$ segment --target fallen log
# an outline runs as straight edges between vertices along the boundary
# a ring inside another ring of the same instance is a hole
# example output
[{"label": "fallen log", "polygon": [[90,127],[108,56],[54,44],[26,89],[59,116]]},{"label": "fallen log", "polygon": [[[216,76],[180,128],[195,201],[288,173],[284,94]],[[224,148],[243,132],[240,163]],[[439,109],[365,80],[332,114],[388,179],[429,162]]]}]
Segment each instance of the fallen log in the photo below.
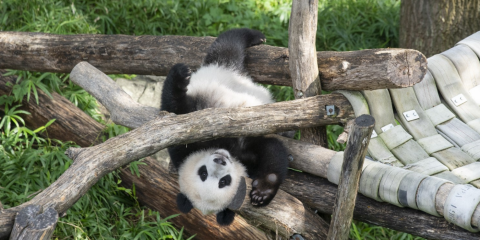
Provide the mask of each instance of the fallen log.
[{"label": "fallen log", "polygon": [[[52,99],[41,90],[37,88],[38,96],[38,105],[33,96],[28,102],[25,97],[22,102],[22,107],[18,108],[30,112],[30,115],[21,115],[25,122],[32,130],[45,125],[50,119],[57,119],[48,128],[47,132],[49,136],[55,136],[55,138],[64,141],[73,141],[81,146],[90,146],[101,142],[102,132],[104,127],[78,108],[67,99],[54,92],[51,93]],[[17,76],[2,76],[6,70],[0,70],[0,95],[12,95],[12,86],[16,81]]]},{"label": "fallen log", "polygon": [[[75,65],[82,61],[87,61],[109,75],[116,73],[166,76],[171,66],[177,63],[184,63],[195,70],[200,66],[208,48],[215,38],[211,37],[165,36],[92,35],[58,35],[42,33],[24,32],[0,32],[0,69],[4,68],[34,71],[69,73]],[[370,90],[374,89],[407,87],[421,81],[426,72],[426,58],[420,52],[410,49],[377,49],[349,52],[317,52],[318,66],[323,90]],[[289,54],[286,48],[264,45],[247,49],[246,66],[247,70],[256,82],[278,85],[292,86],[288,62]]]}]

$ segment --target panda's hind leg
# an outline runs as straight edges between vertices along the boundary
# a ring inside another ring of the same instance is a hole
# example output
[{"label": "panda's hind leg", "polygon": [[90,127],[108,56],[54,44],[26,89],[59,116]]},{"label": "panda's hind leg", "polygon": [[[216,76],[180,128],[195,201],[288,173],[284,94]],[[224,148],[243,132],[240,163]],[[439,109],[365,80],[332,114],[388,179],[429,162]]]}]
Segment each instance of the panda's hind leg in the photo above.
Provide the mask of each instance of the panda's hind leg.
[{"label": "panda's hind leg", "polygon": [[186,65],[181,63],[173,66],[170,70],[164,83],[161,98],[161,110],[171,112],[177,114],[183,114],[188,113],[193,111],[191,99],[187,95],[187,87],[190,83],[191,71]]},{"label": "panda's hind leg", "polygon": [[276,194],[281,184],[285,179],[288,169],[288,154],[285,148],[281,142],[274,138],[262,137],[256,146],[258,147],[257,152],[258,158],[254,173],[253,174],[252,191],[250,192],[251,202],[253,206],[264,206],[269,204]]},{"label": "panda's hind leg", "polygon": [[204,60],[204,65],[207,66],[213,64],[230,68],[243,72],[244,72],[245,49],[249,47],[261,44],[266,42],[265,35],[259,31],[246,28],[242,28],[240,29],[232,29],[220,34],[207,51],[207,55]]}]

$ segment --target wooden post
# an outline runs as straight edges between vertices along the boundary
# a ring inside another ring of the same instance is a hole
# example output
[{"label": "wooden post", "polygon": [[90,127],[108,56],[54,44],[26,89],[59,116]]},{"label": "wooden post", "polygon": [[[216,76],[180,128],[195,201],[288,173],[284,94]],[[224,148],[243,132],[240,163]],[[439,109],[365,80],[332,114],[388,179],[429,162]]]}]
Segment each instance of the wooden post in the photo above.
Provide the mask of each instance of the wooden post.
[{"label": "wooden post", "polygon": [[[289,29],[289,67],[292,79],[292,83],[296,100],[321,94],[321,85],[319,77],[319,71],[317,61],[315,42],[317,26],[318,4],[317,0],[311,1],[293,1]],[[326,147],[328,146],[326,132],[326,127],[322,126],[321,127],[311,128],[301,130],[301,139],[305,141]]]},{"label": "wooden post", "polygon": [[348,239],[349,232],[357,193],[359,180],[365,156],[367,152],[368,145],[375,122],[374,118],[369,115],[361,115],[360,117],[356,118],[352,127],[347,144],[347,147],[344,154],[344,161],[342,167],[341,176],[338,189],[335,206],[327,239],[338,240]]},{"label": "wooden post", "polygon": [[47,208],[44,212],[40,214],[42,208],[38,205],[28,205],[20,211],[17,214],[13,228],[12,232],[9,239],[12,240],[19,240],[23,239],[28,240],[46,240],[50,239],[53,234],[56,224],[58,220],[58,214],[55,209],[51,208]]}]

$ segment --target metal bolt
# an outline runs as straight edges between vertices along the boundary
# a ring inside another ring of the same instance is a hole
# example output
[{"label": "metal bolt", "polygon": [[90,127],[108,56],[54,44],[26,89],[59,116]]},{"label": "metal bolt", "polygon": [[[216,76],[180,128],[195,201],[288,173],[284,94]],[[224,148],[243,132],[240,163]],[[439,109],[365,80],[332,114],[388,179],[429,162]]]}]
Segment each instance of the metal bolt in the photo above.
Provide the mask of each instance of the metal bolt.
[{"label": "metal bolt", "polygon": [[327,105],[326,107],[326,111],[328,116],[335,115],[335,106],[333,105]]},{"label": "metal bolt", "polygon": [[292,238],[294,240],[306,240],[299,234],[297,233],[293,235]]}]

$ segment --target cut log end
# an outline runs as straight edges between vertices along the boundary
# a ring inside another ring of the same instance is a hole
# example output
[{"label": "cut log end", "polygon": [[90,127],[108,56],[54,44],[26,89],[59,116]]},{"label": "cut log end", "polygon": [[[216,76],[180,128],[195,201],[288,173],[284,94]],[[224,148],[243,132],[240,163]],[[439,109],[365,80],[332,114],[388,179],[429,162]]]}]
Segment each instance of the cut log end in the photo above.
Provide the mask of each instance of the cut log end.
[{"label": "cut log end", "polygon": [[394,61],[393,60],[389,66],[392,69],[388,71],[390,74],[390,79],[392,80],[392,84],[396,85],[396,87],[389,87],[392,88],[401,88],[413,86],[423,80],[427,70],[427,61],[425,56],[420,52],[416,50],[410,49],[406,49],[398,52],[398,54],[392,56]]},{"label": "cut log end", "polygon": [[375,120],[371,115],[363,114],[355,119],[355,124],[357,127],[364,128],[369,128],[374,126],[375,122]]},{"label": "cut log end", "polygon": [[11,234],[10,239],[20,240],[21,239],[49,239],[52,235],[58,220],[58,214],[54,208],[48,208],[41,214],[41,206],[37,205],[29,205],[19,211],[15,219],[15,223]]}]

